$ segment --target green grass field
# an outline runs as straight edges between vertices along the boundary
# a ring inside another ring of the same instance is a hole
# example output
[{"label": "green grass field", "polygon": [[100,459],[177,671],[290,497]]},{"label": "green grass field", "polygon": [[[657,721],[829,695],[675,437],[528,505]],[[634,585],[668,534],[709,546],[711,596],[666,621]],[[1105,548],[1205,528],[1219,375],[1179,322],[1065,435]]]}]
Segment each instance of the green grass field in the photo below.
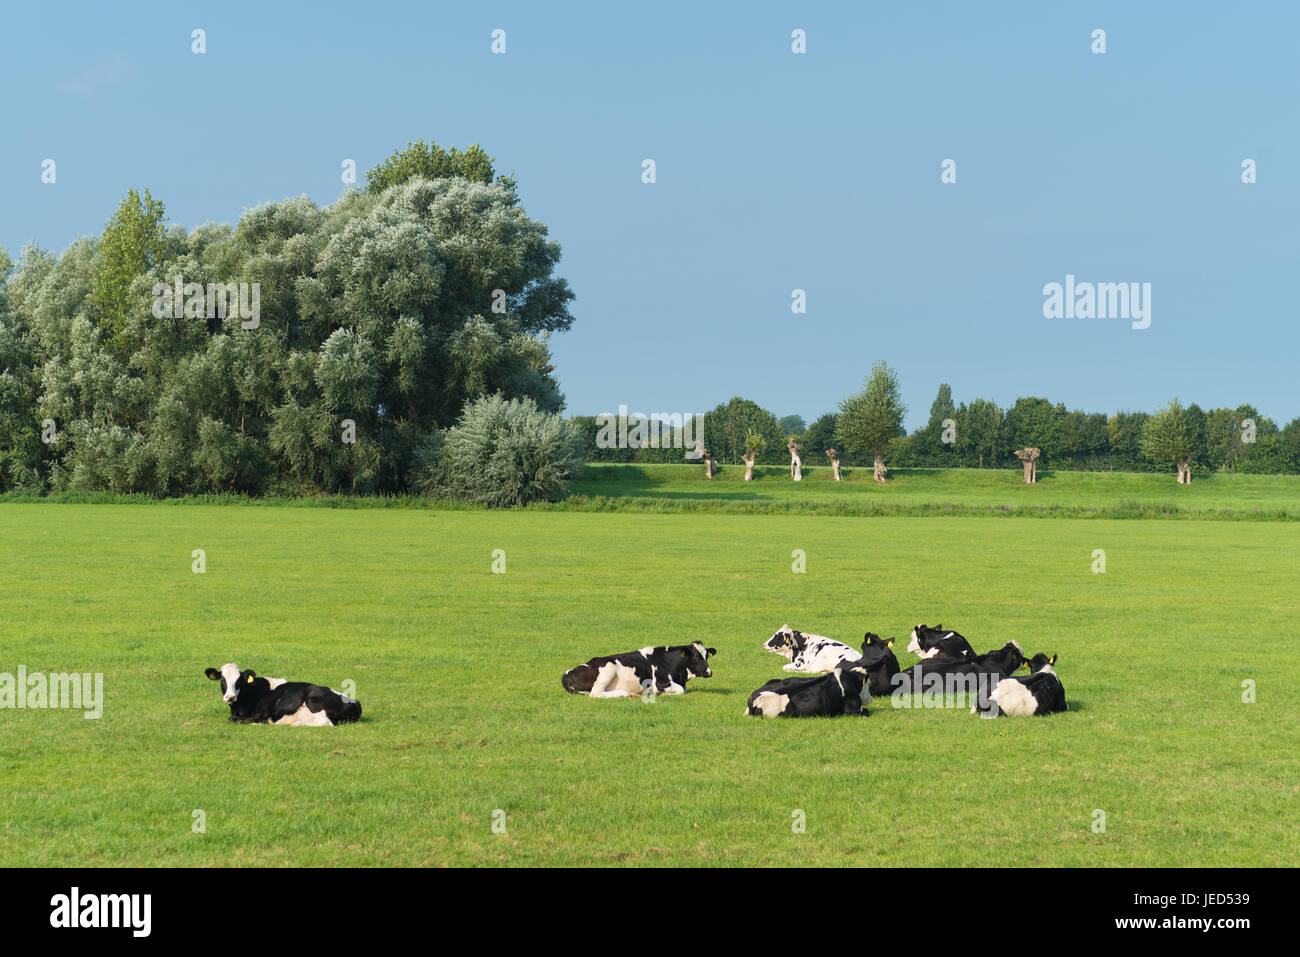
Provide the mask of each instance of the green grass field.
[{"label": "green grass field", "polygon": [[871,481],[871,469],[843,469],[844,481],[835,483],[829,467],[805,468],[801,483],[791,482],[787,467],[770,466],[755,468],[755,481],[744,483],[744,466],[725,466],[713,480],[706,479],[701,465],[590,465],[573,485],[571,498],[560,508],[664,511],[701,509],[742,513],[812,513],[858,515],[986,514],[992,512],[1031,517],[1136,518],[1187,518],[1249,520],[1300,520],[1300,476],[1221,474],[1196,475],[1191,486],[1178,486],[1172,474],[1039,470],[1036,485],[1025,485],[1020,469],[984,470],[896,469],[884,487]]},{"label": "green grass field", "polygon": [[[508,864],[1287,865],[1300,858],[1295,816],[1300,792],[1300,662],[1296,653],[1300,532],[1292,522],[1142,521],[1006,518],[516,512],[143,505],[0,504],[0,672],[103,672],[106,704],[98,721],[69,710],[0,710],[0,863],[7,865],[489,865]],[[759,646],[783,622],[857,643],[866,629],[905,640],[917,620],[959,628],[982,651],[1016,637],[1028,650],[1055,653],[1072,711],[1052,718],[981,720],[963,710],[905,712],[875,701],[870,718],[766,721],[742,716],[746,696],[784,663]],[[234,660],[265,675],[355,687],[365,711],[360,725],[320,729],[233,725],[205,668]],[[701,638],[718,648],[713,679],[693,681],[687,696],[603,701],[564,694],[558,676],[591,655]],[[193,549],[206,550],[206,574],[191,572]],[[792,573],[792,549],[806,551],[806,573]],[[492,574],[493,549],[506,551],[506,573]],[[1256,681],[1256,703],[1242,703],[1244,680]],[[1106,551],[1106,573],[1093,573],[1093,550]],[[206,833],[192,833],[193,810],[205,811]],[[1106,812],[1106,832],[1093,832],[1094,810]],[[505,811],[505,834],[492,831],[495,811]],[[793,833],[794,812],[803,811],[807,833]]]}]

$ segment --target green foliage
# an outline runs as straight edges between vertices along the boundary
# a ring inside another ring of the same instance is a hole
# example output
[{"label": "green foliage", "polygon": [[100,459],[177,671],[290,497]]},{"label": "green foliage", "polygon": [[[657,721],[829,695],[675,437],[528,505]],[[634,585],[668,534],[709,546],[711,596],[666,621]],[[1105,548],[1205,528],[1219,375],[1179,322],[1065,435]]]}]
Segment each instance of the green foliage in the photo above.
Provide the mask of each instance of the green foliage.
[{"label": "green foliage", "polygon": [[[415,178],[435,179],[449,177],[458,177],[481,184],[490,184],[494,181],[494,160],[476,143],[462,151],[454,146],[447,150],[434,143],[427,144],[420,139],[397,151],[367,173],[367,189],[375,193],[380,193],[393,186],[405,183]],[[503,176],[495,180],[514,197],[517,184],[514,178]]]},{"label": "green foliage", "polygon": [[737,396],[711,410],[704,416],[703,441],[717,462],[734,464],[740,462],[746,450],[746,444],[750,436],[757,436],[763,444],[757,460],[758,464],[777,464],[790,462],[786,448],[786,438],[773,414],[752,401]]},{"label": "green foliage", "polygon": [[418,484],[425,491],[438,491],[466,501],[497,507],[518,506],[538,501],[557,501],[565,495],[569,482],[584,465],[583,441],[574,422],[542,410],[530,399],[508,400],[497,394],[477,399],[467,405],[456,425],[445,431],[437,461],[426,465]]},{"label": "green foliage", "polygon": [[787,436],[798,436],[805,432],[807,428],[805,421],[802,417],[796,414],[792,414],[783,417],[778,420],[778,424],[781,429],[783,434]]},{"label": "green foliage", "polygon": [[139,343],[128,336],[128,326],[133,316],[147,310],[149,299],[132,295],[132,286],[137,278],[147,275],[162,261],[165,241],[163,222],[165,215],[164,203],[153,199],[147,188],[142,198],[136,189],[130,189],[105,227],[100,244],[98,265],[94,286],[88,304],[97,326],[108,334],[111,345],[123,358]]},{"label": "green foliage", "polygon": [[751,432],[747,434],[745,441],[745,451],[747,455],[752,455],[762,450],[765,446],[765,441],[761,435],[755,432]]},{"label": "green foliage", "polygon": [[1172,463],[1192,455],[1195,449],[1196,435],[1196,419],[1180,403],[1176,396],[1168,405],[1149,418],[1143,428],[1140,446],[1143,455],[1155,462]]},{"label": "green foliage", "polygon": [[888,368],[883,359],[875,363],[863,390],[841,402],[837,425],[837,439],[848,452],[859,455],[883,455],[892,440],[901,435],[903,418],[907,410],[903,403],[896,373]]},{"label": "green foliage", "polygon": [[[548,336],[571,325],[569,286],[554,273],[561,251],[542,224],[528,218],[506,185],[454,177],[432,180],[417,176],[381,192],[351,192],[324,210],[302,196],[247,211],[236,226],[161,229],[162,205],[131,192],[99,240],[79,240],[57,257],[29,246],[0,286],[0,489],[80,490],[169,495],[227,492],[290,494],[403,492],[437,432],[455,422],[466,402],[490,394],[532,399],[540,409],[558,413],[564,403],[551,361]],[[258,284],[261,326],[244,330],[240,315],[154,318],[151,285],[177,275],[187,283]],[[54,419],[58,439],[48,446],[39,441],[39,422]],[[355,423],[355,441],[344,441],[346,419]],[[469,150],[457,160],[475,163]]]}]

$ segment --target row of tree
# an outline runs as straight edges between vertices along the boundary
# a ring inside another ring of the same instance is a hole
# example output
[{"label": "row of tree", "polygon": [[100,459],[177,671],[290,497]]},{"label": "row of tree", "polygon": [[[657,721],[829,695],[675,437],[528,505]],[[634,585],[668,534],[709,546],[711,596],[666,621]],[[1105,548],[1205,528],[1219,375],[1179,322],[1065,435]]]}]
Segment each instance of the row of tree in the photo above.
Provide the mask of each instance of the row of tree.
[{"label": "row of tree", "polygon": [[0,490],[96,490],[174,494],[228,491],[291,494],[325,491],[396,492],[417,487],[443,432],[454,424],[468,403],[486,396],[528,400],[543,413],[557,413],[563,404],[546,338],[571,324],[569,287],[554,272],[561,249],[519,204],[513,179],[495,175],[492,160],[475,146],[463,152],[417,142],[372,169],[367,186],[322,209],[303,196],[245,212],[236,226],[167,227],[164,206],[147,192],[130,191],[100,236],[79,239],[59,255],[28,246],[15,264],[0,249]]},{"label": "row of tree", "polygon": [[[899,397],[897,376],[879,362],[862,390],[807,426],[796,416],[778,417],[750,400],[735,397],[704,415],[703,438],[716,460],[737,465],[755,438],[759,440],[758,464],[789,464],[786,437],[793,436],[801,445],[804,465],[827,464],[826,450],[836,448],[844,465],[874,465],[877,455],[893,467],[1020,468],[1016,449],[1039,448],[1038,467],[1071,470],[1163,471],[1185,458],[1191,470],[1300,474],[1300,418],[1282,428],[1252,405],[1204,410],[1194,404],[1185,407],[1176,400],[1157,412],[1086,413],[1040,397],[1020,397],[1008,409],[984,398],[955,404],[949,384],[940,385],[926,425],[909,434],[901,426],[906,410]],[[579,417],[580,433],[588,438],[587,456],[594,461],[682,462],[681,448],[599,448],[594,444],[595,419]]]}]

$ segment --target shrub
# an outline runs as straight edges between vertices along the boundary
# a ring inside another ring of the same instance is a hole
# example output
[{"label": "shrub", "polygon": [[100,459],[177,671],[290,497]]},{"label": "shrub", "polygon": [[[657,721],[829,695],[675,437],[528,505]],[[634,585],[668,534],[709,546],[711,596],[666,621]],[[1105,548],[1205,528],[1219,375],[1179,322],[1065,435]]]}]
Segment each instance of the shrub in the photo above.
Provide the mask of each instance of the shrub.
[{"label": "shrub", "polygon": [[569,482],[585,464],[583,441],[578,424],[542,410],[529,398],[507,400],[498,393],[471,401],[465,406],[457,423],[444,432],[434,460],[424,456],[419,485],[423,491],[496,507],[520,506],[535,501],[556,501],[564,497]]}]

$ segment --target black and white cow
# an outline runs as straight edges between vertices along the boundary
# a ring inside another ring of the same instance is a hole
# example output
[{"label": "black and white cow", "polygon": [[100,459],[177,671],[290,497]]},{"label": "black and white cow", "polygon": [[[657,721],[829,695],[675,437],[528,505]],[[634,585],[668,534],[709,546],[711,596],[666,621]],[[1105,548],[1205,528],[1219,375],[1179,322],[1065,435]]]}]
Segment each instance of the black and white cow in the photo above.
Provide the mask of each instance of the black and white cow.
[{"label": "black and white cow", "polygon": [[1012,639],[1000,649],[968,659],[925,660],[900,672],[892,678],[893,693],[912,694],[916,685],[923,686],[927,675],[940,675],[983,676],[987,678],[1000,680],[1009,676],[1026,662],[1019,644]]},{"label": "black and white cow", "polygon": [[204,672],[209,679],[220,681],[224,701],[229,704],[231,721],[245,723],[264,723],[305,726],[326,726],[358,721],[361,715],[361,703],[329,688],[301,682],[289,682],[284,679],[258,677],[253,670],[241,670],[236,663],[226,663],[221,669],[207,668]]},{"label": "black and white cow", "polygon": [[827,674],[774,679],[766,683],[750,695],[745,714],[767,718],[782,717],[832,717],[842,715],[869,716],[865,706],[871,699],[870,693],[864,686],[868,678],[867,669],[858,661],[843,660]]},{"label": "black and white cow", "polygon": [[652,690],[656,694],[682,694],[690,677],[708,678],[713,676],[707,658],[716,654],[716,648],[706,648],[700,641],[685,645],[649,647],[619,655],[595,657],[562,675],[562,687],[571,694],[588,694],[594,698],[635,697]]},{"label": "black and white cow", "polygon": [[868,688],[872,696],[888,696],[892,690],[893,676],[899,673],[900,667],[897,659],[892,649],[895,642],[895,638],[881,639],[879,635],[869,632],[864,635],[862,655],[858,662],[868,669]]},{"label": "black and white cow", "polygon": [[789,659],[790,663],[783,666],[783,671],[828,673],[837,667],[841,661],[853,661],[861,657],[858,651],[850,646],[826,637],[796,631],[786,623],[763,644],[763,649]]},{"label": "black and white cow", "polygon": [[923,624],[919,624],[913,629],[907,651],[924,659],[972,659],[976,657],[975,651],[966,639],[956,632],[937,626],[931,628]]},{"label": "black and white cow", "polygon": [[1011,677],[1001,680],[990,695],[990,699],[998,705],[992,715],[1022,716],[1041,715],[1068,711],[1063,686],[1053,668],[1058,656],[1038,653],[1029,662],[1030,675],[1021,677]]}]

